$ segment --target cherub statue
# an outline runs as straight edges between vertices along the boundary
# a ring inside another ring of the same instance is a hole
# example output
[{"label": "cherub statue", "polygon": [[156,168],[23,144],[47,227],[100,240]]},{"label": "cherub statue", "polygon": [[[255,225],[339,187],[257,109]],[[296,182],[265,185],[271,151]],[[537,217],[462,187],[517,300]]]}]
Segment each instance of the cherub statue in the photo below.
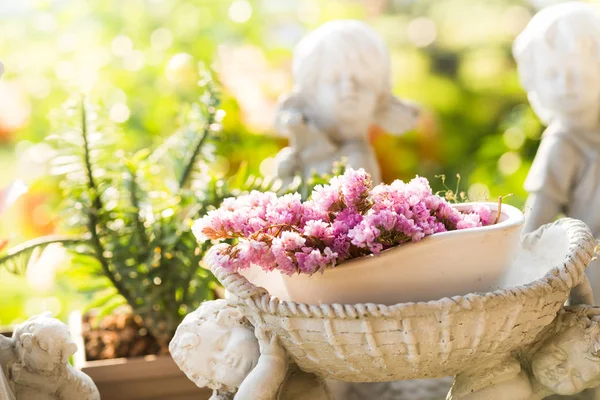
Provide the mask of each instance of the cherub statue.
[{"label": "cherub statue", "polygon": [[229,305],[226,300],[216,300],[203,303],[198,309],[187,315],[178,328],[169,346],[170,352],[178,366],[196,385],[213,389],[211,400],[332,400],[328,389],[320,378],[302,371],[294,365],[290,365],[285,352],[278,342],[277,336],[258,327],[254,329],[238,309]]},{"label": "cherub statue", "polygon": [[368,132],[371,125],[375,123],[390,133],[399,134],[411,129],[416,125],[418,114],[417,108],[393,96],[391,92],[391,79],[389,55],[383,40],[366,24],[353,20],[337,20],[326,23],[311,33],[298,44],[294,52],[292,71],[295,84],[291,93],[284,95],[280,101],[276,117],[276,128],[290,139],[290,147],[285,148],[276,156],[278,177],[288,184],[297,174],[305,177],[314,173],[330,173],[334,162],[346,157],[348,165],[354,168],[363,168],[370,173],[375,185],[381,181],[380,174],[374,152],[368,141]]},{"label": "cherub statue", "polygon": [[[583,221],[589,226],[597,239],[600,235],[600,15],[591,4],[580,2],[568,2],[550,6],[537,13],[514,42],[513,51],[521,81],[528,94],[528,98],[534,110],[547,127],[530,171],[525,182],[525,188],[529,193],[526,208],[524,232],[532,231],[544,224],[553,221],[560,213]],[[600,265],[596,260],[586,270],[595,297],[600,299]]]},{"label": "cherub statue", "polygon": [[489,369],[479,368],[476,373],[459,375],[448,397],[449,400],[540,400],[552,394],[567,395],[574,395],[600,384],[600,309],[581,305],[562,309],[553,323],[540,335],[542,339],[529,348],[524,349],[500,363]]},{"label": "cherub statue", "polygon": [[90,377],[76,369],[69,364],[69,358],[78,349],[72,340],[67,326],[47,313],[31,318],[16,328],[11,339],[0,335],[0,362],[4,376],[8,379],[9,389],[18,400],[100,400],[100,394]]}]

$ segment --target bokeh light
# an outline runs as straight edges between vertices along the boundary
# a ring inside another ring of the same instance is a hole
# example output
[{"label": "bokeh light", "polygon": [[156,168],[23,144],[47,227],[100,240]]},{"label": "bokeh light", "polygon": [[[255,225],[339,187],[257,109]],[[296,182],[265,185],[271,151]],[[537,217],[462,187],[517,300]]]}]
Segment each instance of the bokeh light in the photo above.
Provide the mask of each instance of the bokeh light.
[{"label": "bokeh light", "polygon": [[414,19],[409,23],[407,28],[409,40],[417,47],[424,47],[428,46],[434,42],[436,38],[437,34],[437,29],[434,21],[428,18],[423,17],[419,17]]},{"label": "bokeh light", "polygon": [[506,176],[514,174],[520,168],[521,164],[521,158],[518,153],[514,152],[506,152],[499,158],[498,163],[498,170],[501,174]]},{"label": "bokeh light", "polygon": [[250,18],[252,14],[252,6],[248,1],[244,0],[235,0],[231,5],[229,9],[229,17],[233,22],[238,23],[243,23],[247,22]]},{"label": "bokeh light", "polygon": [[506,146],[511,149],[516,150],[522,147],[525,142],[526,138],[524,132],[518,127],[511,127],[504,132],[503,139]]},{"label": "bokeh light", "polygon": [[168,49],[171,45],[173,40],[172,34],[168,28],[159,28],[152,32],[150,40],[151,40],[151,45],[154,50],[159,51],[164,51]]},{"label": "bokeh light", "polygon": [[130,115],[130,111],[127,105],[122,103],[117,103],[112,106],[110,110],[110,119],[117,123],[123,123],[128,120]]}]

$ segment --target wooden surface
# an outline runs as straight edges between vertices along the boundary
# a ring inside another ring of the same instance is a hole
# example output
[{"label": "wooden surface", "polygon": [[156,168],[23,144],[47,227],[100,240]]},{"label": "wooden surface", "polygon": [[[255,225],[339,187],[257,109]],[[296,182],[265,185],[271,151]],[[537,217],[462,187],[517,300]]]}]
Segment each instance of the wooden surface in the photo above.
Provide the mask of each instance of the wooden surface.
[{"label": "wooden surface", "polygon": [[102,400],[208,400],[211,394],[211,390],[198,388],[195,384],[190,381],[169,356],[150,356],[142,358],[106,360],[86,362],[82,370],[92,378],[100,391]]}]

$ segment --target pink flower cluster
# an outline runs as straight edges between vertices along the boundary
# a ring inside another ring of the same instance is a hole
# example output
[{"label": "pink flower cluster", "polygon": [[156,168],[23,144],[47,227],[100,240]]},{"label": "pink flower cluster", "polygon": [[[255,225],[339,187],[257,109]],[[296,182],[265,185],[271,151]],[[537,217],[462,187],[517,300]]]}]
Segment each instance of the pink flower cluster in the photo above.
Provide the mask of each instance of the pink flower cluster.
[{"label": "pink flower cluster", "polygon": [[220,208],[210,212],[194,224],[193,231],[199,241],[226,239],[238,239],[234,245],[220,244],[212,248],[207,255],[207,263],[217,263],[228,270],[236,271],[256,264],[268,271],[277,270],[288,275],[299,273],[311,274],[336,265],[342,261],[370,254],[378,254],[383,250],[409,242],[418,242],[425,236],[446,231],[484,226],[492,222],[491,210],[483,205],[474,205],[469,212],[461,212],[454,208],[443,198],[433,193],[426,178],[418,177],[407,183],[398,180],[389,185],[383,184],[372,187],[370,176],[363,170],[348,169],[344,175],[334,177],[328,185],[316,186],[309,201],[302,203],[300,195],[294,194],[278,197],[273,193],[254,191],[247,195],[226,199]]}]

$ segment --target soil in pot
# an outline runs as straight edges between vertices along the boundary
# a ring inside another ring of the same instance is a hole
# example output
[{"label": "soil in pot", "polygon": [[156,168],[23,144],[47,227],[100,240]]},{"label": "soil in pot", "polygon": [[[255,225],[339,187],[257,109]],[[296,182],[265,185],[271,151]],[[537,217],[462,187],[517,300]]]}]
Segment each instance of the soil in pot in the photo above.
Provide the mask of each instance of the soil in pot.
[{"label": "soil in pot", "polygon": [[168,348],[161,347],[158,341],[144,328],[141,317],[125,312],[99,318],[91,314],[83,316],[81,330],[87,357],[82,370],[92,378],[99,389],[102,399],[123,400],[207,400],[212,392],[204,388],[198,388],[177,366],[168,352]]},{"label": "soil in pot", "polygon": [[141,317],[126,313],[105,316],[100,319],[92,314],[83,315],[82,328],[82,334],[85,344],[86,360],[90,361],[120,358],[131,358],[152,355],[168,355],[168,348],[161,347],[158,342],[144,326]]}]

